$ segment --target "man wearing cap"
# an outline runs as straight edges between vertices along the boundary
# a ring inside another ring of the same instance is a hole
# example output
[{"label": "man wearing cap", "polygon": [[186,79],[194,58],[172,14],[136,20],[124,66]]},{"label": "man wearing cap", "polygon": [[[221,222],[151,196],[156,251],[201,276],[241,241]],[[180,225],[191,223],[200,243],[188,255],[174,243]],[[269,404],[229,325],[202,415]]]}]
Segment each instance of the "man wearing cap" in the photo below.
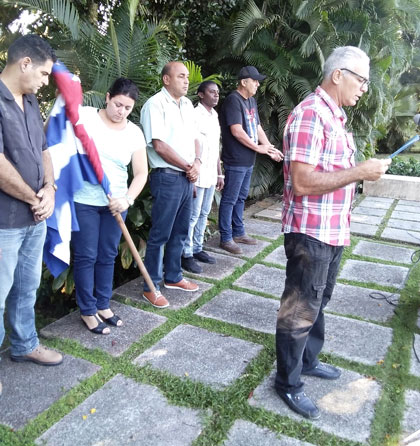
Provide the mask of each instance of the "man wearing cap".
[{"label": "man wearing cap", "polygon": [[242,250],[237,243],[256,245],[256,240],[246,235],[243,220],[243,213],[245,200],[248,195],[251,177],[257,153],[266,154],[279,163],[283,158],[283,154],[271,144],[260,124],[256,101],[254,97],[261,82],[267,77],[259,73],[254,66],[246,66],[241,69],[238,75],[238,88],[226,98],[222,106],[220,114],[220,120],[222,139],[222,154],[221,158],[224,166],[225,182],[219,209],[220,248],[234,254],[242,254]]}]

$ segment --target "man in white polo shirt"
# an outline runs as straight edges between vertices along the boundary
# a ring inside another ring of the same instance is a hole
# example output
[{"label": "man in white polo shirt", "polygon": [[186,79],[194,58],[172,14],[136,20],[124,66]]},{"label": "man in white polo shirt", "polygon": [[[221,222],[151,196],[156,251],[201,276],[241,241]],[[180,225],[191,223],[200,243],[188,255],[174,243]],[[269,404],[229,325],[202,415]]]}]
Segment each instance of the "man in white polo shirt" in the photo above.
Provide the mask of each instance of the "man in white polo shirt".
[{"label": "man in white polo shirt", "polygon": [[142,108],[140,121],[146,140],[149,163],[152,170],[150,177],[150,187],[153,198],[152,215],[152,225],[147,243],[145,265],[158,292],[151,291],[145,282],[143,297],[155,307],[162,308],[169,306],[167,299],[158,290],[164,274],[164,288],[192,291],[199,290],[197,285],[183,278],[181,266],[181,257],[188,230],[192,207],[192,194],[193,184],[198,178],[201,162],[196,156],[199,150],[199,144],[195,127],[194,108],[190,100],[184,97],[187,93],[189,84],[189,72],[182,62],[169,62],[162,70],[163,88],[146,102]]}]

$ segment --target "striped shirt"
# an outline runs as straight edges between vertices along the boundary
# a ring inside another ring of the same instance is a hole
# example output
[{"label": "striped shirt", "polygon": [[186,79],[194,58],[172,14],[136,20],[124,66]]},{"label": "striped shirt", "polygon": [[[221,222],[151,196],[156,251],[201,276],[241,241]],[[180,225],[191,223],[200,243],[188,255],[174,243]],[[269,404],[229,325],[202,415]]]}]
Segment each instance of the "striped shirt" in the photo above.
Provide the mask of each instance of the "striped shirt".
[{"label": "striped shirt", "polygon": [[347,118],[345,113],[322,88],[318,88],[296,107],[289,116],[285,128],[283,142],[284,156],[284,204],[282,217],[283,231],[287,233],[302,233],[315,238],[327,244],[335,246],[350,245],[350,217],[351,205],[354,194],[355,184],[350,184],[335,191],[321,195],[312,195],[296,196],[293,191],[291,176],[291,162],[295,161],[313,165],[318,172],[329,172],[355,167],[355,155],[356,149],[352,135],[346,131],[345,126]]}]

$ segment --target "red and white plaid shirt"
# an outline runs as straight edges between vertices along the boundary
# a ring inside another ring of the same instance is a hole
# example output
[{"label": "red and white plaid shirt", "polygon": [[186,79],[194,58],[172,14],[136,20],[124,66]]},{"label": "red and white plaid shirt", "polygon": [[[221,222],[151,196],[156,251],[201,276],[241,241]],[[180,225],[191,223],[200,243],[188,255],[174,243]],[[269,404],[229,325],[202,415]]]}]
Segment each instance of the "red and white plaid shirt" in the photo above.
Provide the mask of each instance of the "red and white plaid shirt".
[{"label": "red and white plaid shirt", "polygon": [[347,118],[345,113],[322,88],[318,88],[296,107],[289,116],[285,128],[283,142],[284,156],[284,204],[282,218],[283,230],[286,234],[291,232],[306,234],[330,245],[339,246],[350,244],[350,212],[355,186],[354,182],[333,192],[321,195],[296,196],[293,191],[291,177],[291,161],[301,162],[315,166],[315,170],[321,172],[329,172],[355,167],[355,153],[356,149],[352,135],[346,131],[345,126]]}]

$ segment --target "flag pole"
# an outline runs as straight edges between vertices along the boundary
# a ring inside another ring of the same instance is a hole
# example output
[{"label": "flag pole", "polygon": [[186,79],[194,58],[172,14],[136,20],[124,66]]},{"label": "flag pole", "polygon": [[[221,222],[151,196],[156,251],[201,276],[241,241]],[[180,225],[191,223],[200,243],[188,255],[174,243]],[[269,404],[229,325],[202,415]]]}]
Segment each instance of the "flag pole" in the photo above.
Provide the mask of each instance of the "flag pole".
[{"label": "flag pole", "polygon": [[145,281],[149,288],[155,295],[156,289],[153,283],[147,270],[146,269],[129,232],[123,219],[120,213],[118,213],[114,216],[118,224],[129,247],[131,253],[138,266],[141,273]]},{"label": "flag pole", "polygon": [[[60,92],[63,96],[66,104],[66,115],[72,125],[75,136],[79,139],[83,147],[97,179],[98,183],[102,185],[105,193],[108,194],[109,182],[104,173],[96,147],[93,141],[86,132],[83,124],[78,126],[79,116],[79,108],[83,102],[82,87],[81,89],[80,79],[77,78],[77,82],[73,82],[73,76],[62,63],[55,62],[53,66],[52,72]],[[136,247],[120,214],[114,215],[132,254],[147,285],[152,292],[156,294],[156,289],[141,259]],[[108,187],[105,186],[104,181],[105,179]]]}]

